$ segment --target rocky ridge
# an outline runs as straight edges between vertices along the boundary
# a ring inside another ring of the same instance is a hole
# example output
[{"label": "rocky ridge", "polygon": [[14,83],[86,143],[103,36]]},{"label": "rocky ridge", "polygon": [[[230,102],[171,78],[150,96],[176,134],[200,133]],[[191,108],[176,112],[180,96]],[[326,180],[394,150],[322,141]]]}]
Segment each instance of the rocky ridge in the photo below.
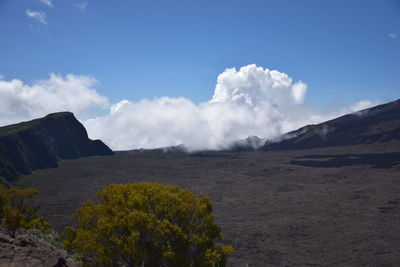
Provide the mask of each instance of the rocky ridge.
[{"label": "rocky ridge", "polygon": [[109,148],[100,140],[90,140],[84,127],[70,112],[63,112],[50,114],[42,118],[7,126],[0,127],[0,183],[11,183],[16,181],[20,176],[29,174],[34,170],[58,166],[59,159],[70,159],[89,156],[106,155],[112,155],[113,151]]}]

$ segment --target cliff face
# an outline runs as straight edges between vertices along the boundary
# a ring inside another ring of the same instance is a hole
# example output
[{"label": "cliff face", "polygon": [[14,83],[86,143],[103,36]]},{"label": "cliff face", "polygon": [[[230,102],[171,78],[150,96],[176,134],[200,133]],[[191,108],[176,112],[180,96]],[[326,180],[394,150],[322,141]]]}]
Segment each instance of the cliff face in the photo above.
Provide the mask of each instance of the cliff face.
[{"label": "cliff face", "polygon": [[81,157],[101,155],[113,155],[112,150],[99,140],[90,140],[84,127],[70,112],[61,112],[47,115],[43,118],[4,127],[0,127],[0,182],[13,182],[17,180],[20,175],[30,174],[33,170],[51,167],[56,167],[59,159],[69,159]]}]

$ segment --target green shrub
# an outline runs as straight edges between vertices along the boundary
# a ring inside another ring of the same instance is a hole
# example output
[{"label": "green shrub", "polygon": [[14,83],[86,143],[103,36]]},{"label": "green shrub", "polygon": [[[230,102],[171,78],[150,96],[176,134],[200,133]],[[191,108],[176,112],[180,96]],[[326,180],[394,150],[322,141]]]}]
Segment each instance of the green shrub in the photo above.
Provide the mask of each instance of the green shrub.
[{"label": "green shrub", "polygon": [[66,249],[71,253],[78,254],[86,266],[224,266],[228,255],[234,251],[233,247],[218,243],[222,238],[220,229],[214,221],[211,201],[204,195],[195,196],[192,192],[175,187],[152,183],[142,183],[138,184],[110,185],[97,193],[98,202],[88,202],[74,214],[77,223],[75,227],[66,227],[66,233],[67,239],[64,243]]},{"label": "green shrub", "polygon": [[62,242],[58,232],[55,231],[50,229],[43,232],[42,230],[38,229],[28,229],[26,230],[20,231],[17,233],[21,234],[25,234],[34,238],[46,241],[48,243],[57,248],[62,248]]},{"label": "green shrub", "polygon": [[43,219],[38,213],[38,207],[34,205],[30,204],[30,200],[36,197],[38,191],[35,189],[21,189],[11,188],[7,189],[2,185],[0,183],[0,221],[6,228],[9,232],[10,236],[15,237],[17,230],[22,229],[39,229],[42,231],[46,231],[50,228],[50,224]]}]

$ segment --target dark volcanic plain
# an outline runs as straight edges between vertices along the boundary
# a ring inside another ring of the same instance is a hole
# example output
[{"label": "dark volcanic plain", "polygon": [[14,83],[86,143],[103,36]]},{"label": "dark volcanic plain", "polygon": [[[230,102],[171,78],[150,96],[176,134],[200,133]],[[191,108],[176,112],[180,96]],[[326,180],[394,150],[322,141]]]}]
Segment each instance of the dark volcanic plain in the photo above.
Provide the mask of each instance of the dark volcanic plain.
[{"label": "dark volcanic plain", "polygon": [[95,193],[106,185],[114,183],[155,182],[177,186],[191,190],[196,193],[206,193],[213,201],[215,215],[227,242],[235,246],[236,252],[229,258],[229,266],[400,266],[400,141],[367,145],[270,152],[231,152],[184,154],[117,154],[113,156],[95,157],[61,161],[58,168],[35,171],[33,175],[24,176],[21,186],[31,186],[40,189],[38,201],[43,214],[60,232],[68,222],[69,216],[86,201],[95,198]]}]

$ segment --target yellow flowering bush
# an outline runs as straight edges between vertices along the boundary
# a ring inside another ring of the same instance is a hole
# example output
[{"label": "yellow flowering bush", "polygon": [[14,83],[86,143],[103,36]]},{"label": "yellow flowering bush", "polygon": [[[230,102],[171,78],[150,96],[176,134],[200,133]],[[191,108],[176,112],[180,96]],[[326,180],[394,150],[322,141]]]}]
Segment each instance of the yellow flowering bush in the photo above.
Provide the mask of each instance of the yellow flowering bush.
[{"label": "yellow flowering bush", "polygon": [[10,235],[10,236],[15,237],[16,232],[21,229],[36,229],[40,230],[44,232],[50,228],[50,224],[43,219],[38,213],[38,206],[30,204],[30,200],[36,198],[37,193],[38,193],[37,189],[23,189],[11,188],[7,189],[0,183],[0,220],[2,224],[4,224]]},{"label": "yellow flowering bush", "polygon": [[85,203],[74,215],[76,226],[66,228],[66,240],[63,245],[69,252],[77,254],[85,265],[90,266],[224,266],[228,255],[234,251],[233,247],[218,243],[222,238],[221,230],[214,221],[211,201],[203,194],[196,197],[192,192],[175,187],[152,183],[138,183],[140,184],[109,185],[97,193],[98,201]]}]

